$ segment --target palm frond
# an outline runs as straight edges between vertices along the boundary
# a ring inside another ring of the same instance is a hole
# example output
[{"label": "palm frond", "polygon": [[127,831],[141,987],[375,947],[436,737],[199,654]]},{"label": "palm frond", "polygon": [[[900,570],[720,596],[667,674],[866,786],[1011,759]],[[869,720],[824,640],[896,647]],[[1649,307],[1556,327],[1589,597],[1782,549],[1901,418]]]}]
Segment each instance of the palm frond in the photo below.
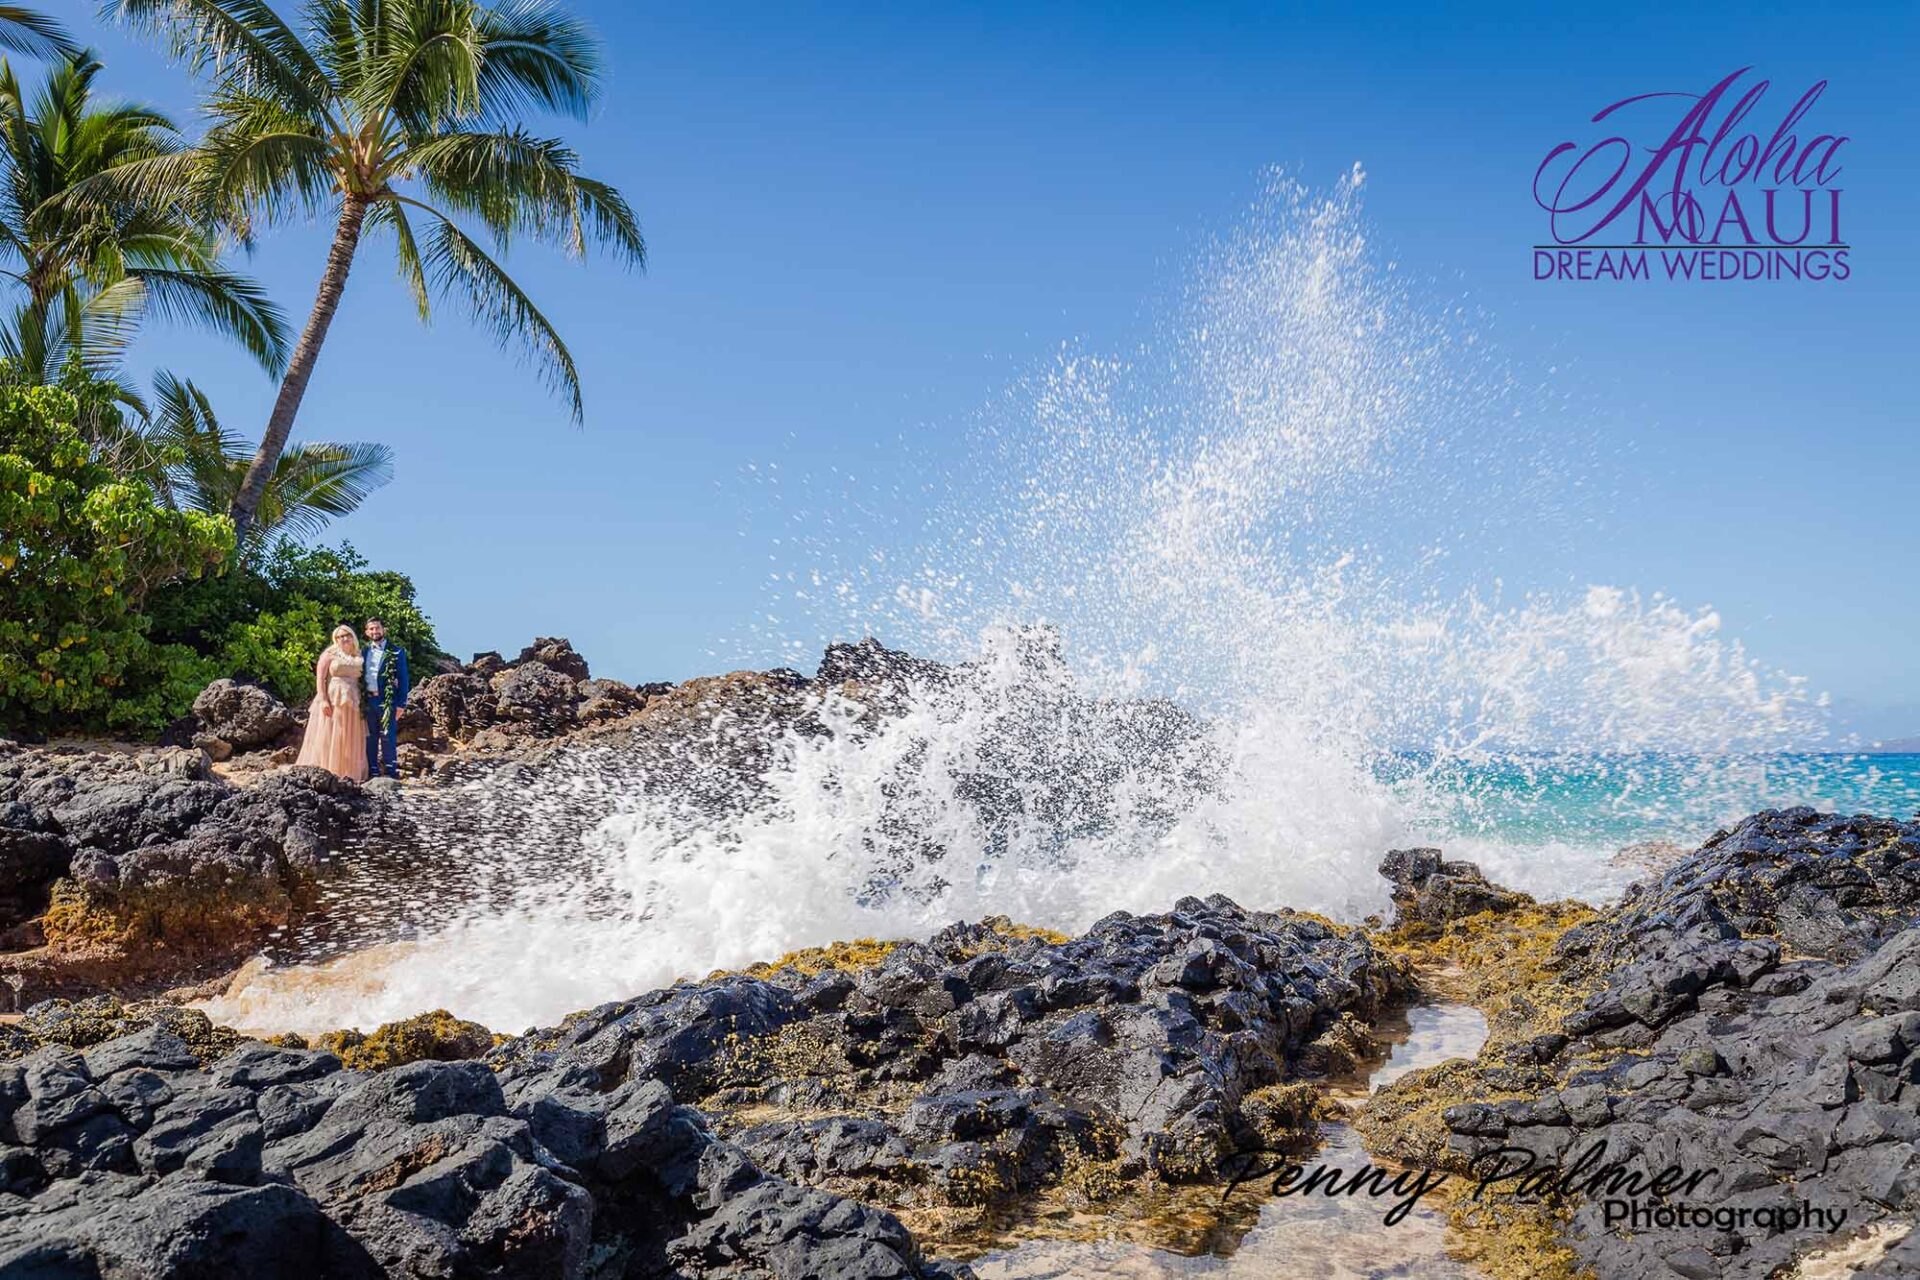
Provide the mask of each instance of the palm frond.
[{"label": "palm frond", "polygon": [[325,114],[328,90],[325,72],[290,26],[263,0],[107,0],[102,9],[106,16],[164,39],[174,56],[194,70],[261,96],[270,97],[288,109]]},{"label": "palm frond", "polygon": [[79,53],[79,47],[55,20],[27,7],[10,4],[0,4],[0,48],[46,60],[71,57]]},{"label": "palm frond", "polygon": [[289,343],[285,321],[257,284],[220,266],[221,240],[205,226],[201,158],[183,146],[170,118],[147,107],[102,101],[91,92],[101,64],[84,54],[50,70],[30,100],[8,67],[0,67],[0,262],[12,257],[32,318],[18,327],[15,344],[47,369],[58,370],[70,355],[90,370],[109,371],[148,312],[201,325],[236,340],[271,372],[284,367]]},{"label": "palm frond", "polygon": [[476,115],[481,108],[482,44],[470,5],[427,2],[395,5],[380,11],[375,22],[364,23],[356,34],[361,59],[355,75],[345,82],[363,119],[391,118],[416,131],[433,130]]},{"label": "palm frond", "polygon": [[198,152],[199,190],[209,210],[245,240],[251,238],[255,218],[270,224],[295,216],[314,216],[338,198],[339,186],[334,149],[310,120],[271,100],[219,90],[207,104],[212,125]]},{"label": "palm frond", "polygon": [[431,296],[418,243],[402,204],[395,199],[376,203],[368,212],[367,229],[385,227],[393,231],[396,238],[396,264],[400,277],[414,300],[419,319],[424,323],[431,319]]},{"label": "palm frond", "polygon": [[583,419],[584,405],[574,358],[552,324],[512,278],[447,216],[419,202],[407,200],[408,204],[431,216],[435,225],[427,240],[424,262],[435,290],[462,295],[476,321],[506,350],[519,343],[549,387],[567,401],[575,422]]},{"label": "palm frond", "polygon": [[347,443],[309,442],[291,446],[279,457],[258,511],[259,529],[310,537],[331,519],[353,512],[372,493],[391,481],[393,453],[385,444],[365,442]]},{"label": "palm frond", "polygon": [[[164,370],[156,375],[151,409],[143,414],[139,434],[149,458],[159,461],[169,499],[179,506],[212,514],[226,513],[242,485],[253,451],[245,440],[222,426],[207,394],[193,383]],[[350,513],[392,478],[393,453],[385,444],[312,442],[289,447],[276,462],[254,524],[255,536],[281,532],[303,537],[315,533],[330,519]]]},{"label": "palm frond", "polygon": [[440,205],[480,218],[503,246],[516,233],[526,233],[580,258],[591,243],[604,244],[628,265],[644,265],[645,245],[632,210],[613,187],[578,175],[576,153],[557,140],[540,139],[518,129],[482,133],[464,132],[443,134],[418,144],[405,156]]},{"label": "palm frond", "polygon": [[286,365],[292,341],[283,315],[259,284],[242,275],[219,269],[191,271],[156,267],[134,267],[128,275],[145,286],[148,303],[164,320],[215,331],[236,341],[270,373],[278,374]]},{"label": "palm frond", "polygon": [[197,152],[179,151],[125,159],[90,173],[74,175],[71,185],[47,198],[47,209],[82,216],[112,217],[116,210],[167,208],[187,210],[195,198],[196,187],[202,180],[202,158]]},{"label": "palm frond", "polygon": [[590,26],[552,0],[504,0],[480,11],[477,19],[483,58],[479,84],[481,108],[487,120],[508,121],[528,109],[553,111],[584,120],[598,97],[602,72],[600,42]]},{"label": "palm frond", "polygon": [[29,299],[19,304],[0,330],[0,353],[31,381],[43,384],[57,383],[70,363],[77,362],[85,372],[96,379],[109,379],[119,366],[138,331],[145,293],[137,281],[124,280],[87,294],[71,287],[47,303]]},{"label": "palm frond", "polygon": [[143,415],[142,435],[155,455],[165,461],[161,481],[172,504],[209,514],[223,514],[237,459],[246,446],[243,440],[222,428],[204,390],[164,369],[156,374],[152,404]]}]

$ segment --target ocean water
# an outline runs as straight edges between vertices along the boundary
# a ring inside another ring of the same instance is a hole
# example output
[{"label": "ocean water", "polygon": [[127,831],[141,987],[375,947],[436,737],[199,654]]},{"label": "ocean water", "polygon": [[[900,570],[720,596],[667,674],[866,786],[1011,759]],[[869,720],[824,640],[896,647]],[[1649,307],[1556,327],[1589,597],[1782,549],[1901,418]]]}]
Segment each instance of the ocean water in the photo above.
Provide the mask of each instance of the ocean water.
[{"label": "ocean water", "polygon": [[[1381,1227],[1387,1201],[1364,1196],[1297,1195],[1264,1199],[1255,1220],[1226,1256],[1189,1256],[1126,1238],[1146,1224],[1131,1221],[1102,1224],[1104,1240],[1030,1238],[971,1261],[982,1280],[1183,1280],[1192,1276],[1218,1280],[1269,1280],[1277,1276],[1312,1276],[1322,1280],[1472,1280],[1483,1274],[1447,1256],[1445,1215],[1429,1202],[1418,1202],[1390,1230]],[[1487,1025],[1478,1011],[1462,1006],[1412,1007],[1405,1028],[1381,1027],[1392,1052],[1361,1088],[1340,1094],[1350,1106],[1404,1074],[1454,1058],[1473,1058],[1486,1039]],[[1366,1175],[1373,1163],[1357,1135],[1344,1122],[1321,1125],[1321,1145],[1302,1163],[1337,1170],[1343,1179]]]},{"label": "ocean water", "polygon": [[1565,752],[1437,763],[1415,753],[1382,762],[1380,776],[1419,794],[1430,806],[1422,826],[1457,856],[1477,856],[1494,877],[1537,893],[1606,900],[1645,870],[1660,846],[1690,850],[1716,831],[1760,809],[1806,805],[1829,812],[1920,818],[1920,754],[1802,752],[1717,756],[1640,753],[1629,755]]},{"label": "ocean water", "polygon": [[1197,250],[1188,281],[1123,354],[1095,354],[1072,345],[984,407],[958,462],[902,452],[871,477],[759,468],[748,523],[773,527],[765,602],[729,651],[810,669],[825,641],[866,636],[954,665],[958,679],[920,682],[884,717],[835,692],[821,697],[822,733],[773,733],[752,779],[706,761],[587,756],[539,780],[414,799],[429,824],[459,809],[442,848],[363,859],[332,889],[324,928],[290,936],[209,1012],[261,1031],[366,1026],[441,1006],[509,1032],[673,981],[844,938],[917,936],[992,913],[1072,932],[1114,910],[1159,911],[1191,893],[1359,919],[1388,907],[1376,864],[1388,848],[1433,843],[1536,895],[1607,898],[1636,873],[1621,850],[1655,841],[1690,846],[1753,809],[1786,804],[1910,814],[1920,796],[1915,758],[1829,754],[1821,694],[1748,650],[1711,608],[1638,585],[1588,582],[1576,567],[1627,478],[1597,460],[1589,414],[1549,371],[1512,368],[1471,306],[1409,286],[1369,239],[1358,169],[1322,191],[1273,176],[1233,225]]},{"label": "ocean water", "polygon": [[[1188,790],[1179,769],[1088,759],[1056,725],[1041,726],[1025,757],[980,752],[999,732],[944,723],[914,734],[897,722],[893,731],[794,741],[756,807],[723,819],[654,797],[617,757],[579,762],[575,775],[525,792],[477,788],[470,802],[521,812],[528,803],[550,812],[501,836],[371,864],[332,886],[323,931],[296,934],[204,1008],[218,1019],[255,1032],[313,1032],[380,1023],[438,1007],[510,1032],[553,1023],[569,1011],[840,939],[923,937],[954,921],[996,914],[1074,932],[1113,910],[1166,911],[1180,896],[1224,893],[1247,906],[1310,908],[1352,921],[1389,910],[1385,883],[1373,870],[1385,849],[1424,843],[1477,862],[1496,880],[1538,895],[1605,902],[1660,863],[1758,808],[1793,805],[1906,816],[1920,810],[1920,757],[1798,753],[1736,758],[1524,756],[1469,763],[1393,755],[1353,777],[1288,773],[1280,791],[1269,776]],[[994,818],[981,811],[981,768],[1030,804]],[[1091,795],[1036,784],[1046,771],[1101,778]]]}]

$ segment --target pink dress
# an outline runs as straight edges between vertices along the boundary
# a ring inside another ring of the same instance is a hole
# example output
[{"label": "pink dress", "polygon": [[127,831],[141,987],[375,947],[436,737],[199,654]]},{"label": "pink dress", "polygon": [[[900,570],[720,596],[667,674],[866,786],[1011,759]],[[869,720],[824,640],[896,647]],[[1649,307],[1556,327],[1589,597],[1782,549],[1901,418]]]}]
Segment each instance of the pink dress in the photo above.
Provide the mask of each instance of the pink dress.
[{"label": "pink dress", "polygon": [[319,766],[354,781],[365,781],[369,775],[363,707],[363,658],[344,654],[335,646],[329,646],[316,665],[316,695],[310,706],[304,737],[296,764]]}]

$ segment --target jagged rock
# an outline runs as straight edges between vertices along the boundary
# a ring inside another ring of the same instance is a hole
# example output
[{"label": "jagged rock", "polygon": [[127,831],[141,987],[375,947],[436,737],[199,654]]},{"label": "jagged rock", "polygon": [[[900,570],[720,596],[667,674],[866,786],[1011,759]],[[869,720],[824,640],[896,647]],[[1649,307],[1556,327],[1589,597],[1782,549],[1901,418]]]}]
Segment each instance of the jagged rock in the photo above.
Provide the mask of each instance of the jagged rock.
[{"label": "jagged rock", "polygon": [[[192,1060],[208,1060],[231,1051],[239,1038],[229,1029],[217,1026],[202,1012],[155,1000],[125,1003],[109,995],[97,995],[78,1001],[55,999],[40,1002],[27,1009],[13,1029],[18,1034],[11,1050],[0,1050],[0,1060],[23,1056],[39,1048],[57,1047],[84,1052],[111,1040],[120,1046],[118,1053],[104,1054],[105,1059],[152,1066],[145,1056],[157,1037],[167,1045],[184,1044]],[[104,1055],[88,1052],[86,1062],[96,1064]]]},{"label": "jagged rock", "polygon": [[[1920,824],[1797,809],[1757,814],[1714,838],[1611,910],[1560,937],[1552,976],[1509,997],[1512,1008],[1567,1008],[1559,1035],[1523,1066],[1492,1059],[1434,1069],[1450,1080],[1442,1163],[1464,1170],[1504,1146],[1513,1165],[1525,1158],[1567,1166],[1601,1143],[1604,1160],[1650,1178],[1669,1165],[1703,1175],[1697,1188],[1663,1197],[1712,1211],[1806,1206],[1846,1212],[1844,1231],[1770,1216],[1715,1220],[1710,1232],[1686,1222],[1607,1222],[1607,1192],[1589,1187],[1562,1198],[1569,1267],[1604,1277],[1690,1277],[1694,1280],[1761,1280],[1868,1228],[1911,1220],[1920,1206],[1920,971]],[[1854,1274],[1907,1275],[1896,1249]],[[1417,1073],[1375,1099],[1424,1086]],[[1518,1101],[1485,1101],[1514,1091],[1531,1095]]]},{"label": "jagged rock", "polygon": [[[228,679],[212,681],[195,699],[191,708],[201,730],[195,742],[206,747],[203,737],[227,745],[228,753],[248,751],[275,743],[298,723],[288,708],[264,688]],[[219,760],[226,756],[209,751]]]},{"label": "jagged rock", "polygon": [[404,743],[463,741],[494,721],[497,700],[487,679],[475,674],[449,673],[431,677],[414,688],[397,724],[397,737]]},{"label": "jagged rock", "polygon": [[23,824],[38,824],[46,820],[22,806],[15,812],[0,811],[0,921],[10,927],[45,908],[49,886],[68,871],[72,857],[72,846],[60,834],[26,825],[16,826],[4,820],[12,817]]},{"label": "jagged rock", "polygon": [[513,666],[492,678],[491,685],[495,697],[494,714],[497,720],[527,723],[550,733],[575,724],[580,693],[577,679],[563,674],[539,662],[528,662]]},{"label": "jagged rock", "polygon": [[1439,924],[1484,912],[1506,912],[1532,903],[1531,898],[1489,883],[1476,865],[1470,862],[1445,860],[1438,849],[1418,848],[1389,851],[1380,865],[1380,873],[1393,884],[1392,899],[1400,919]]},{"label": "jagged rock", "polygon": [[657,1085],[641,1081],[601,1091],[569,1088],[559,1077],[502,1080],[479,1062],[417,1062],[370,1076],[344,1070],[334,1055],[248,1043],[202,1066],[185,1041],[153,1029],[101,1044],[83,1056],[53,1045],[0,1068],[0,1097],[11,1117],[0,1139],[0,1274],[125,1275],[157,1280],[220,1275],[353,1277],[467,1275],[564,1280],[593,1276],[738,1278],[813,1275],[879,1280],[966,1276],[966,1269],[924,1263],[900,1221],[881,1211],[770,1177]]},{"label": "jagged rock", "polygon": [[725,975],[594,1010],[502,1046],[492,1059],[508,1086],[529,1073],[598,1083],[653,1079],[722,1118],[779,1099],[802,1100],[816,1120],[738,1125],[737,1141],[763,1166],[830,1190],[879,1178],[899,1193],[931,1182],[951,1204],[990,1203],[1047,1185],[1084,1161],[1110,1161],[1122,1172],[1182,1180],[1212,1177],[1231,1154],[1266,1140],[1272,1108],[1242,1109],[1256,1091],[1295,1078],[1311,1041],[1347,1011],[1370,1015],[1407,984],[1404,969],[1365,940],[1295,913],[1251,912],[1217,897],[1183,900],[1164,916],[1110,915],[1081,938],[1063,941],[1016,929],[1004,921],[948,929],[925,943],[901,943],[858,974],[778,969],[767,979]]},{"label": "jagged rock", "polygon": [[136,797],[113,787],[86,793],[86,800],[54,810],[56,820],[80,845],[71,868],[73,890],[57,896],[46,922],[50,944],[107,943],[133,951],[232,952],[255,944],[268,929],[289,924],[310,900],[316,871],[352,834],[368,803],[354,784],[319,769],[299,768],[276,775],[251,788],[237,789],[217,784],[164,784],[140,798],[138,812],[127,810]]},{"label": "jagged rock", "polygon": [[522,650],[511,666],[520,666],[535,662],[575,681],[585,681],[591,677],[586,659],[576,652],[568,639],[541,637]]},{"label": "jagged rock", "polygon": [[233,757],[234,751],[232,744],[216,735],[209,733],[195,733],[191,740],[191,745],[204,752],[214,762],[223,762]]},{"label": "jagged rock", "polygon": [[619,681],[601,679],[580,681],[578,693],[581,700],[577,710],[577,718],[584,723],[618,719],[640,709],[645,703],[646,695]]},{"label": "jagged rock", "polygon": [[947,673],[946,668],[932,661],[916,658],[903,651],[889,649],[874,637],[868,637],[856,643],[836,642],[828,645],[818,666],[816,678],[823,683],[836,684],[847,682],[899,682],[937,678]]},{"label": "jagged rock", "polygon": [[200,961],[240,955],[258,946],[270,930],[293,923],[311,905],[316,879],[335,853],[352,845],[377,819],[377,807],[353,784],[316,769],[292,769],[245,788],[210,776],[202,752],[175,750],[135,754],[0,746],[0,903],[21,914],[45,910],[44,937],[54,954],[84,954],[94,976],[156,976]]},{"label": "jagged rock", "polygon": [[1823,815],[1808,807],[1759,813],[1722,832],[1654,882],[1632,888],[1611,936],[1619,954],[1644,953],[1672,933],[1703,929],[1722,937],[1760,934],[1775,938],[1793,952],[1842,960],[1866,955],[1893,933],[1909,928],[1920,913],[1920,824],[1863,816]]}]

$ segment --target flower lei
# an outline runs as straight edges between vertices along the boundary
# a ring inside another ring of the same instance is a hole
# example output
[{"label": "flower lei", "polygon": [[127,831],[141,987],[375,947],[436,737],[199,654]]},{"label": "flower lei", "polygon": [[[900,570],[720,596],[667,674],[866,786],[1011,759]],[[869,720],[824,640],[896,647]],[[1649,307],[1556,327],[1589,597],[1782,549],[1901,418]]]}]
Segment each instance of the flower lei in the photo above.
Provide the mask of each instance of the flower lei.
[{"label": "flower lei", "polygon": [[376,702],[379,709],[379,723],[381,731],[385,732],[392,724],[395,710],[394,703],[397,691],[399,661],[406,651],[397,644],[389,644],[380,669]]}]

